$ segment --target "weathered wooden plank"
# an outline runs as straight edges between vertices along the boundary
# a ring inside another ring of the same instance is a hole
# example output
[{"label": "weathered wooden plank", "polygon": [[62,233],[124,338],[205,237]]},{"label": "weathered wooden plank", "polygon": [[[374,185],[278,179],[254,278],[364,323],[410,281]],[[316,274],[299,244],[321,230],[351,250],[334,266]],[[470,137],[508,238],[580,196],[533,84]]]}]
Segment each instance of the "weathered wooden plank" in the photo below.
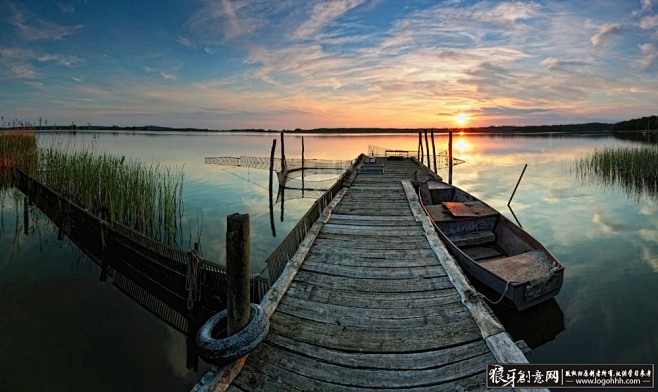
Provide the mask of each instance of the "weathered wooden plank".
[{"label": "weathered wooden plank", "polygon": [[382,249],[377,247],[355,248],[345,248],[337,247],[332,243],[328,244],[319,239],[314,245],[311,250],[307,259],[313,259],[322,260],[336,258],[340,258],[344,256],[354,256],[366,259],[390,259],[401,262],[405,260],[422,259],[429,263],[426,265],[440,265],[436,259],[435,255],[430,248],[410,249],[403,250],[399,249]]},{"label": "weathered wooden plank", "polygon": [[[356,208],[345,206],[340,206],[335,209],[337,213],[345,214],[364,215],[368,215],[381,214],[384,208],[366,208],[364,207],[360,208]],[[385,208],[387,216],[406,216],[410,213],[405,209],[397,209]]]},{"label": "weathered wooden plank", "polygon": [[353,225],[345,225],[334,223],[326,223],[322,229],[325,233],[342,234],[347,234],[363,236],[391,236],[402,237],[411,236],[415,237],[423,233],[423,229],[418,226],[391,227],[368,225],[359,226]]},{"label": "weathered wooden plank", "polygon": [[[235,382],[241,389],[248,390],[269,392],[288,391],[301,391],[354,392],[356,387],[334,384],[300,375],[293,369],[285,369],[269,362],[257,360],[255,355],[254,360],[246,366],[244,373],[248,375],[238,377]],[[466,391],[484,391],[482,373],[439,385],[433,385],[410,388],[405,388],[406,391],[423,392],[443,392]],[[400,392],[399,388],[375,388],[381,392]]]},{"label": "weathered wooden plank", "polygon": [[341,350],[368,352],[385,352],[394,353],[414,351],[431,350],[473,341],[480,337],[478,327],[470,317],[441,325],[429,324],[416,327],[411,331],[407,328],[390,328],[382,327],[375,323],[365,327],[347,326],[314,321],[297,317],[283,312],[275,312],[270,320],[270,333],[277,334],[302,341],[312,342],[319,346]]},{"label": "weathered wooden plank", "polygon": [[[364,252],[356,258],[353,258],[341,252],[330,253],[314,252],[306,259],[305,263],[312,262],[366,268],[396,268],[400,267],[405,268],[431,266],[436,266],[435,261],[426,257],[417,256],[406,259],[401,259],[400,257],[388,256],[381,256],[379,257],[368,254],[366,250],[361,250],[357,249],[355,253]],[[419,252],[415,250],[410,250],[410,252]]]},{"label": "weathered wooden plank", "polygon": [[488,347],[482,339],[460,345],[452,346],[429,351],[396,353],[376,353],[348,352],[324,348],[275,334],[271,334],[265,339],[270,345],[281,347],[286,350],[299,353],[309,358],[346,367],[360,368],[396,370],[428,369],[489,353]]},{"label": "weathered wooden plank", "polygon": [[378,236],[389,236],[400,237],[411,236],[415,237],[423,233],[422,228],[417,226],[401,228],[369,225],[360,226],[354,225],[345,225],[330,223],[326,223],[323,228],[323,232],[333,234],[363,235]]},{"label": "weathered wooden plank", "polygon": [[373,221],[399,222],[416,222],[413,216],[390,217],[390,216],[383,215],[363,216],[347,215],[334,213],[331,217],[333,219],[342,220]]},{"label": "weathered wooden plank", "polygon": [[385,295],[375,292],[354,292],[339,290],[333,290],[314,285],[310,285],[300,281],[295,281],[288,289],[286,296],[294,297],[322,304],[327,303],[342,304],[346,306],[351,306],[355,308],[368,308],[395,309],[409,307],[434,306],[438,306],[457,302],[461,303],[460,298],[453,288],[449,288],[440,290],[413,292],[406,292],[398,293],[392,292]]},{"label": "weathered wooden plank", "polygon": [[[406,279],[421,278],[442,277],[447,275],[444,269],[439,265],[408,267],[375,267],[373,266],[369,267],[335,264],[331,264],[319,262],[310,262],[307,260],[301,268],[305,271],[310,271],[327,275],[349,277],[371,279],[393,280]],[[347,257],[342,260],[350,260]]]},{"label": "weathered wooden plank", "polygon": [[362,237],[357,239],[350,235],[319,233],[317,237],[317,244],[325,246],[348,247],[354,248],[371,249],[376,247],[382,250],[400,250],[425,249],[430,248],[429,244],[421,238],[406,237],[400,238],[393,242],[384,238],[374,237]]},{"label": "weathered wooden plank", "polygon": [[385,218],[382,220],[360,220],[354,219],[350,220],[342,219],[336,219],[332,216],[329,223],[343,225],[366,226],[370,225],[374,226],[390,228],[400,228],[417,227],[417,222],[410,220],[400,221],[402,220],[384,220]]},{"label": "weathered wooden plank", "polygon": [[438,290],[453,287],[448,277],[414,278],[393,280],[373,279],[369,279],[346,277],[341,277],[315,273],[310,271],[302,270],[297,275],[297,279],[305,283],[338,290],[387,293],[392,292],[410,292]]},{"label": "weathered wooden plank", "polygon": [[470,317],[468,310],[461,303],[444,304],[419,308],[380,309],[356,308],[335,304],[321,304],[309,301],[305,301],[298,298],[286,296],[279,306],[278,312],[282,312],[302,319],[351,327],[362,327],[366,328],[373,325],[383,328],[393,329],[406,328],[416,328],[431,325],[440,325],[461,320]]},{"label": "weathered wooden plank", "polygon": [[377,369],[348,368],[321,361],[310,361],[304,356],[283,350],[275,346],[265,344],[259,352],[259,359],[276,365],[280,367],[297,373],[308,378],[343,386],[357,388],[410,388],[437,385],[479,373],[487,362],[494,359],[489,353],[466,359],[459,362],[427,369],[418,369],[390,371]]}]

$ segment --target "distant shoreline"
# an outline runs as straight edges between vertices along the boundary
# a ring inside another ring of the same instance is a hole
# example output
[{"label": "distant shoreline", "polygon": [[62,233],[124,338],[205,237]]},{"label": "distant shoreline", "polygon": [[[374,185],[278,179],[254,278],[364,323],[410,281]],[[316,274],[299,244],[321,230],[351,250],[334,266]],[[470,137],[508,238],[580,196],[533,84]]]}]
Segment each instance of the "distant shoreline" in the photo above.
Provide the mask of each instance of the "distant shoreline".
[{"label": "distant shoreline", "polygon": [[[73,129],[66,127],[47,126],[30,128],[39,132],[46,131],[60,132],[95,131],[138,132],[191,132],[214,133],[262,133],[269,134],[282,132],[292,134],[417,134],[431,128],[323,128],[286,130],[242,129],[221,130],[194,128],[180,128],[153,126],[132,126],[128,127],[110,126],[92,126]],[[532,126],[498,126],[463,128],[433,128],[434,132],[442,133],[455,132],[497,134],[558,133],[609,133],[613,124],[601,123],[589,123],[585,124],[552,125]]]}]

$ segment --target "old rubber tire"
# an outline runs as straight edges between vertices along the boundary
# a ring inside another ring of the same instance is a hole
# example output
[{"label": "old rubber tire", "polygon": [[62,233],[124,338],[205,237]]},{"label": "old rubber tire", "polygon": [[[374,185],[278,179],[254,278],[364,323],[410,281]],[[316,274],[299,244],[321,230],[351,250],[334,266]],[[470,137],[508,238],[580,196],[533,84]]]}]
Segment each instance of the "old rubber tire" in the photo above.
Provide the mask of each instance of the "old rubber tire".
[{"label": "old rubber tire", "polygon": [[206,321],[197,333],[196,340],[199,356],[208,363],[216,365],[222,365],[237,359],[252,351],[260,344],[267,334],[269,327],[269,321],[265,316],[263,309],[260,305],[251,303],[250,306],[250,322],[244,329],[233,335],[227,338],[221,339],[216,339],[211,336],[213,330],[218,323],[223,319],[227,317],[227,309],[216,314]]}]

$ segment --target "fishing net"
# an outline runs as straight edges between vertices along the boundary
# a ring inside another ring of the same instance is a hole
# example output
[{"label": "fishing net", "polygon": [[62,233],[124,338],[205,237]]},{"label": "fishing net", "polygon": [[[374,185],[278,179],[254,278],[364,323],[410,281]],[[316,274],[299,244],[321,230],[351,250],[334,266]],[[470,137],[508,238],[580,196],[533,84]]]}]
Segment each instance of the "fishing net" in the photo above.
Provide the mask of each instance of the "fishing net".
[{"label": "fishing net", "polygon": [[[397,156],[410,157],[417,157],[418,151],[392,149],[384,147],[369,145],[367,154],[368,156],[383,157]],[[449,165],[449,155],[448,150],[444,150],[436,153],[437,164],[437,168],[440,169],[447,168]],[[453,166],[464,163],[465,161],[461,159],[453,157]]]}]

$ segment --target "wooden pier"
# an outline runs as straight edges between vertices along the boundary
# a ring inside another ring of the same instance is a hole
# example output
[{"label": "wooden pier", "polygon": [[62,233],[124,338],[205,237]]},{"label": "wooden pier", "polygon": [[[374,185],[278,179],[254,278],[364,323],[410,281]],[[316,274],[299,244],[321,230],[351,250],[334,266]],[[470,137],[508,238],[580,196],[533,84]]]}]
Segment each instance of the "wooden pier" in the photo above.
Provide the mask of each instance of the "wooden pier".
[{"label": "wooden pier", "polygon": [[485,390],[485,364],[500,362],[527,362],[526,358],[497,321],[492,318],[433,230],[428,217],[424,214],[410,183],[416,172],[419,181],[429,177],[413,159],[389,160],[380,158],[373,164],[364,164],[352,183],[341,190],[309,231],[297,252],[261,303],[270,319],[270,330],[264,342],[251,354],[221,369],[197,390],[262,391],[310,391],[394,390],[439,391]]}]

